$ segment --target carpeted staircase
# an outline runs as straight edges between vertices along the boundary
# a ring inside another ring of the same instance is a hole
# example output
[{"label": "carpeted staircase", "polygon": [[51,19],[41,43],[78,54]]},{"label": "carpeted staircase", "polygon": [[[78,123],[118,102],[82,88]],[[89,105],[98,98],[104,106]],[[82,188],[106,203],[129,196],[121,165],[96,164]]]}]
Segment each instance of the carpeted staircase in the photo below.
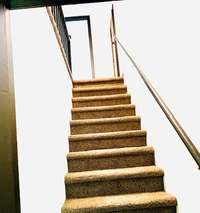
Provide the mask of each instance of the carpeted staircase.
[{"label": "carpeted staircase", "polygon": [[152,147],[146,145],[146,132],[141,129],[141,118],[135,115],[135,106],[131,104],[131,99],[129,94],[127,94],[127,88],[124,84],[123,78],[109,78],[84,81],[75,81],[73,89],[73,98],[72,121],[70,122],[71,132],[69,139],[70,152],[67,156],[69,173],[65,176],[66,194],[66,200],[62,208],[62,213],[94,213],[112,212],[135,213],[175,213],[177,203],[176,198],[164,191],[163,170],[155,166],[154,151]]}]

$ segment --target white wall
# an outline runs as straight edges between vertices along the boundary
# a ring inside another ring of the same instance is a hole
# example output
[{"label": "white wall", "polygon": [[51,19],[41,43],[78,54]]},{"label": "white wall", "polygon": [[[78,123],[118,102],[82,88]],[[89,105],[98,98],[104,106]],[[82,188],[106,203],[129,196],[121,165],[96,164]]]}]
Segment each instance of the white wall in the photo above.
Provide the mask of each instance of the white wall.
[{"label": "white wall", "polygon": [[[152,0],[153,1],[137,0],[133,1],[127,0],[116,5],[116,10],[118,33],[118,37],[146,74],[160,93],[177,118],[188,133],[195,145],[200,149],[199,134],[200,102],[198,96],[200,89],[199,78],[200,62],[199,58],[200,44],[200,33],[199,26],[200,14],[198,9],[200,5],[199,1],[192,0],[182,1],[179,0],[175,1],[170,0],[166,1]],[[126,81],[129,91],[132,95],[132,99],[137,108],[137,114],[142,117],[142,127],[148,131],[148,144],[154,146],[155,150],[157,165],[164,169],[165,173],[165,186],[167,191],[177,196],[179,209],[179,213],[186,213],[190,212],[195,213],[200,212],[199,199],[198,194],[200,190],[199,179],[200,181],[200,172],[190,155],[162,112],[126,56],[120,50],[121,56],[121,69],[124,73]]]},{"label": "white wall", "polygon": [[[15,79],[16,83],[17,120],[18,128],[20,178],[22,205],[22,213],[42,212],[55,213],[60,212],[60,208],[64,198],[64,186],[63,179],[66,167],[65,154],[67,150],[67,131],[71,105],[71,85],[47,15],[45,9],[33,9],[35,10],[16,11],[12,12]],[[142,0],[126,0],[116,4],[117,29],[119,37],[153,83],[197,146],[200,150],[199,131],[200,103],[198,99],[200,62],[199,64],[200,36],[199,24],[200,16],[199,9],[200,3],[196,0],[175,1],[169,0],[165,1],[155,0],[148,1]],[[156,164],[165,170],[165,182],[166,190],[178,197],[179,213],[195,213],[200,212],[200,207],[198,203],[198,193],[200,189],[199,181],[200,175],[196,165],[177,135],[153,99],[127,58],[121,52],[120,57],[121,69],[124,73],[128,88],[137,107],[137,114],[142,117],[142,127],[148,131],[148,144],[154,146],[156,155]],[[93,32],[97,77],[112,76],[111,61],[111,53],[109,41],[109,25],[110,4],[92,4],[81,6],[70,6],[63,8],[66,15],[86,15],[91,14],[93,22],[92,27]]]},{"label": "white wall", "polygon": [[38,212],[55,213],[59,213],[65,198],[64,176],[67,171],[67,165],[65,157],[68,149],[68,144],[67,139],[71,106],[71,83],[49,19],[45,8],[40,9],[15,11],[12,12],[12,29],[14,60],[14,71],[15,77],[16,99],[17,128],[19,161],[20,189],[22,213],[33,213]]}]

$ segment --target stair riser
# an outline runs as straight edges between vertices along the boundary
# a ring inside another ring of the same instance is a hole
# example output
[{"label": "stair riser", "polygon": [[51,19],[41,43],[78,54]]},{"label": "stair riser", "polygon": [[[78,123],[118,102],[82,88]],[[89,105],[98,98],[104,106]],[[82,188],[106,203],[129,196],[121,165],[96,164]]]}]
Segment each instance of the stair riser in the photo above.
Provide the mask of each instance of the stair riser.
[{"label": "stair riser", "polygon": [[128,156],[124,155],[111,157],[107,157],[84,159],[80,159],[76,160],[72,159],[68,159],[68,168],[69,172],[78,172],[87,171],[98,170],[109,169],[124,168],[131,167],[148,166],[155,165],[154,155],[153,151],[152,153],[146,153],[146,152],[142,155],[130,155]]},{"label": "stair riser", "polygon": [[78,125],[72,125],[70,126],[71,130],[71,134],[73,135],[80,134],[97,133],[107,132],[122,131],[136,130],[140,130],[141,128],[141,126],[140,121],[126,121],[128,122],[124,122],[106,123],[101,123]]},{"label": "stair riser", "polygon": [[78,107],[82,107],[99,106],[105,106],[118,105],[127,104],[131,104],[131,102],[130,97],[125,97],[127,98],[115,99],[111,99],[99,100],[83,101],[74,101],[72,104],[74,108]]},{"label": "stair riser", "polygon": [[121,89],[117,89],[103,90],[99,90],[83,91],[73,91],[73,97],[79,97],[94,96],[110,95],[119,94],[123,94],[127,93],[127,89],[125,88],[119,88]]},{"label": "stair riser", "polygon": [[126,109],[126,108],[124,109],[107,110],[97,111],[93,111],[77,112],[72,112],[72,119],[75,120],[85,119],[102,118],[106,118],[119,117],[135,115],[135,110],[134,108],[130,108]]},{"label": "stair riser", "polygon": [[[176,207],[172,206],[172,207],[154,208],[138,209],[137,210],[133,209],[132,210],[130,209],[131,210],[114,211],[116,213],[176,213]],[[96,213],[99,211],[90,211],[90,213]],[[107,211],[105,210],[104,212],[113,212],[113,209],[112,211],[107,210],[109,211]],[[100,213],[100,211],[98,212]]]},{"label": "stair riser", "polygon": [[135,147],[146,146],[146,136],[141,136],[137,137],[123,137],[102,139],[98,139],[81,141],[69,141],[69,146],[70,152],[74,152],[91,150],[100,149],[121,148],[126,147]]},{"label": "stair riser", "polygon": [[96,87],[111,86],[119,86],[117,85],[121,86],[124,85],[122,78],[121,80],[115,81],[107,81],[109,82],[105,81],[99,82],[83,83],[85,84],[81,83],[74,83],[73,87],[76,88],[81,88]]},{"label": "stair riser", "polygon": [[122,179],[111,180],[99,181],[90,182],[76,183],[66,184],[66,197],[69,198],[81,198],[85,197],[102,196],[109,195],[124,194],[140,192],[149,192],[160,191],[164,190],[163,181],[163,177],[158,176],[160,177],[133,178],[127,179],[128,178]]}]

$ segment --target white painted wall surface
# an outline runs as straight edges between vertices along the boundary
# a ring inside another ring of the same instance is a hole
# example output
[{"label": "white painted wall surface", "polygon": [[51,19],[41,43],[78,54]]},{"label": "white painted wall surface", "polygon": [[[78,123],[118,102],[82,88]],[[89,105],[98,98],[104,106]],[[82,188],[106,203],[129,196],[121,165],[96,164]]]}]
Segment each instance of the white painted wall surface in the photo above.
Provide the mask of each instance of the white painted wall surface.
[{"label": "white painted wall surface", "polygon": [[[22,206],[22,213],[32,213],[39,212],[58,213],[64,198],[64,186],[63,179],[66,169],[65,154],[67,150],[67,132],[69,121],[71,105],[71,85],[52,29],[48,18],[45,9],[39,9],[19,11],[12,11],[12,21],[16,94],[20,177]],[[174,1],[170,0],[164,1],[154,0],[150,1],[140,0],[126,0],[116,4],[115,8],[116,16],[118,37],[138,63],[160,93],[190,136],[196,146],[200,149],[199,136],[200,101],[198,97],[200,89],[199,80],[200,61],[199,63],[200,37],[199,23],[200,17],[199,9],[200,3],[196,0]],[[200,173],[196,165],[179,138],[159,108],[127,58],[120,50],[120,59],[121,69],[124,74],[128,89],[132,96],[133,102],[137,107],[137,114],[142,117],[142,127],[148,131],[148,144],[154,146],[157,165],[165,170],[165,186],[167,191],[175,195],[178,199],[179,213],[200,213],[198,194],[200,190]],[[81,6],[72,6],[64,7],[65,14],[78,15],[91,14],[94,43],[96,71],[98,77],[112,76],[111,61],[111,53],[109,41],[109,17],[111,3],[106,4],[93,4]]]},{"label": "white painted wall surface", "polygon": [[65,157],[68,150],[68,144],[67,139],[69,124],[71,105],[71,84],[58,44],[45,8],[31,10],[15,11],[12,12],[12,29],[14,60],[15,86],[16,90],[16,104],[19,164],[21,205],[22,209],[21,213],[59,213],[65,198],[64,177],[67,170],[67,165]]},{"label": "white painted wall surface", "polygon": [[[200,150],[199,134],[200,102],[198,96],[199,96],[200,86],[199,82],[200,78],[200,62],[199,58],[200,44],[200,30],[199,25],[200,15],[199,10],[200,2],[195,0],[189,1],[174,1],[170,0],[166,1],[152,0],[153,1],[137,0],[133,1],[129,0],[116,5],[116,12],[118,31],[118,36],[122,43],[126,46],[129,53],[133,56],[140,67],[144,71],[176,116],[189,135],[196,146]],[[172,127],[162,112],[146,87],[126,56],[120,50],[121,56],[121,69],[124,73],[125,78],[129,91],[132,95],[132,101],[137,105],[137,114],[142,117],[142,127],[148,131],[148,144],[155,148],[156,160],[157,165],[164,169],[165,173],[165,187],[167,191],[175,195],[178,200],[178,207],[179,213],[186,213],[190,212],[195,213],[200,212],[199,199],[200,183],[199,185],[200,173],[197,166]]]}]

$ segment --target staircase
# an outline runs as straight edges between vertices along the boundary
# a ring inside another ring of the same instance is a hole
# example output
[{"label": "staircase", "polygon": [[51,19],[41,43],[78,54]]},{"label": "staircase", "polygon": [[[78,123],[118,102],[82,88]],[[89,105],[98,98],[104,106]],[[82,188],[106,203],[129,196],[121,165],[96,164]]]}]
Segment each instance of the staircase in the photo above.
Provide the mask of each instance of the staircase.
[{"label": "staircase", "polygon": [[155,166],[154,151],[152,147],[146,145],[146,132],[141,129],[141,121],[140,117],[136,116],[135,106],[131,104],[131,97],[127,92],[127,88],[124,84],[123,78],[109,78],[74,82],[72,105],[73,103],[72,116],[72,121],[70,122],[71,134],[69,137],[69,145],[70,151],[67,156],[69,173],[65,176],[66,194],[67,198],[62,208],[62,213],[94,213],[112,212],[135,213],[175,213],[177,203],[176,198],[164,191],[164,185],[163,178],[164,174],[163,170]]}]

